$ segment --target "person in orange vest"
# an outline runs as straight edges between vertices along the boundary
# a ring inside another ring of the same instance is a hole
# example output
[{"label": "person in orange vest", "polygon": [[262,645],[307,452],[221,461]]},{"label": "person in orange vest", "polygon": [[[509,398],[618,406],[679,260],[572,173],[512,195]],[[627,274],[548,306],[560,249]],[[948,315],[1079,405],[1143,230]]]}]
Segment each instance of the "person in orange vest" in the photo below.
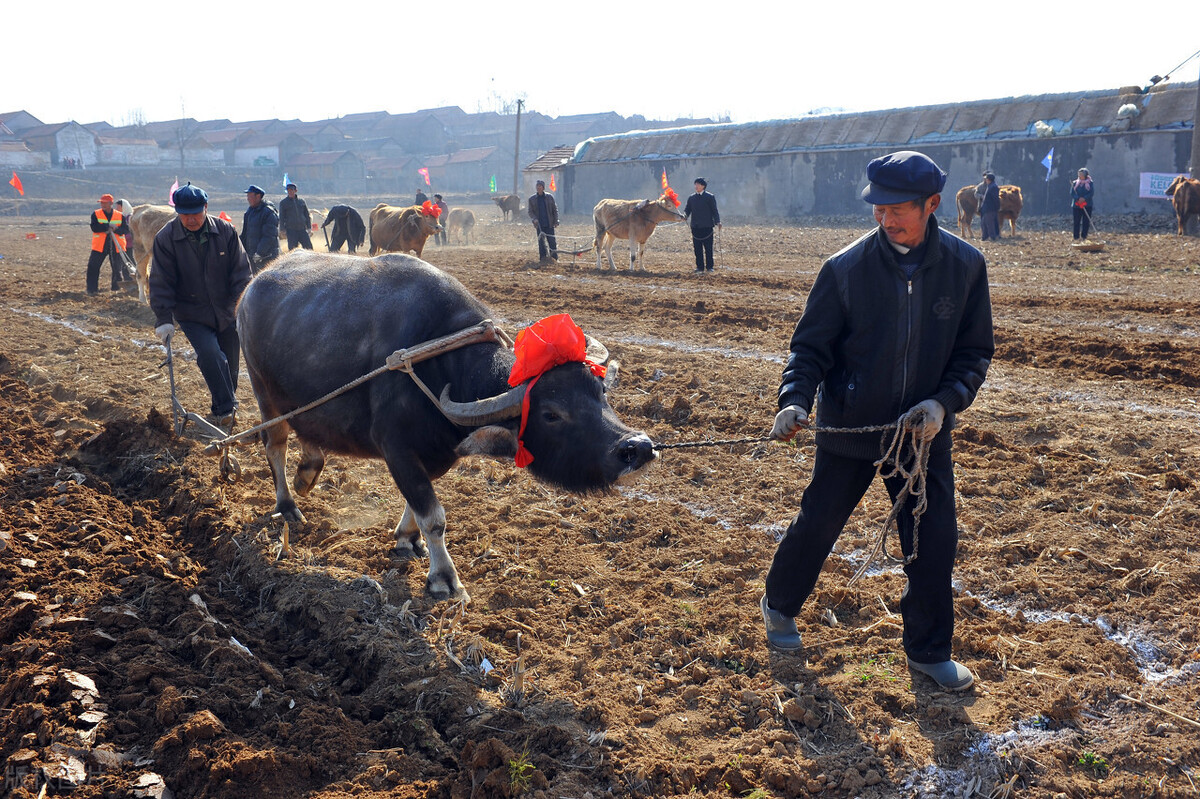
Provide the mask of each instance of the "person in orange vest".
[{"label": "person in orange vest", "polygon": [[112,271],[111,291],[119,290],[123,277],[118,250],[124,251],[124,236],[129,233],[128,221],[119,209],[114,207],[114,197],[110,194],[103,194],[99,200],[100,208],[91,214],[90,225],[92,233],[91,250],[87,266],[86,289],[88,295],[94,296],[98,294],[98,287],[100,270],[105,258],[109,258]]}]

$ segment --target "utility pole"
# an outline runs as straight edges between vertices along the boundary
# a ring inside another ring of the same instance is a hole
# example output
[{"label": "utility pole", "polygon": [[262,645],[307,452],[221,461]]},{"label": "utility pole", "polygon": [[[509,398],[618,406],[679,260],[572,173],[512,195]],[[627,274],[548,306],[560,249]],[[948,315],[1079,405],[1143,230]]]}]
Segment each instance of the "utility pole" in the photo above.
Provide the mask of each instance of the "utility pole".
[{"label": "utility pole", "polygon": [[520,136],[521,114],[523,103],[523,99],[517,99],[516,136],[514,155],[513,186],[513,194],[519,195],[519,173],[520,151]]}]

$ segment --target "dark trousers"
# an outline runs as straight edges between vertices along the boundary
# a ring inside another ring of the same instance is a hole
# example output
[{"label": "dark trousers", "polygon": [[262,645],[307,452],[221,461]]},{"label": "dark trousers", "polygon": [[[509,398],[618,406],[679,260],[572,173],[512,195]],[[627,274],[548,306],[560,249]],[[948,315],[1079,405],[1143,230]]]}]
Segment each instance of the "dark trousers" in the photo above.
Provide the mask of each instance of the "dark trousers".
[{"label": "dark trousers", "polygon": [[329,246],[329,252],[339,252],[344,242],[347,246],[348,253],[354,254],[356,251],[356,247],[350,238],[345,225],[335,222]]},{"label": "dark trousers", "polygon": [[1073,206],[1073,234],[1075,239],[1086,239],[1089,233],[1091,208],[1084,209],[1077,206]]},{"label": "dark trousers", "polygon": [[443,229],[439,231],[434,234],[435,241],[439,246],[447,244],[448,239],[448,235],[446,230],[443,225]]},{"label": "dark trousers", "polygon": [[92,251],[89,256],[86,275],[86,289],[89,294],[97,294],[101,267],[106,257],[109,259],[112,273],[111,290],[116,291],[120,288],[119,284],[122,279],[122,269],[119,257],[108,243],[101,252]]},{"label": "dark trousers", "polygon": [[713,244],[713,227],[692,227],[692,233],[696,267],[698,272],[706,269],[711,271],[714,267]]},{"label": "dark trousers", "polygon": [[980,216],[981,236],[983,240],[999,239],[1000,235],[1000,228],[999,211],[993,211],[981,212]]},{"label": "dark trousers", "polygon": [[231,325],[223,331],[218,331],[202,323],[180,321],[178,325],[197,354],[197,361],[212,398],[211,413],[219,417],[233,412],[237,406],[235,394],[239,372],[240,342],[236,327]]},{"label": "dark trousers", "polygon": [[298,229],[300,230],[286,229],[286,236],[289,250],[293,249],[298,245],[309,250],[313,249],[310,236],[308,230]]},{"label": "dark trousers", "polygon": [[539,233],[538,237],[539,257],[541,260],[545,260],[549,257],[557,260],[558,255],[556,241],[553,228],[539,223],[538,228]]},{"label": "dark trousers", "polygon": [[[817,447],[811,481],[802,496],[801,507],[777,549],[765,583],[769,606],[788,616],[797,616],[815,587],[823,565],[849,517],[872,482],[876,470],[872,461],[837,456]],[[904,624],[903,645],[908,657],[920,663],[935,663],[950,659],[954,625],[951,578],[958,540],[954,501],[954,482],[950,448],[930,454],[926,487],[928,507],[919,520],[917,559],[904,568],[908,581],[899,602]],[[902,552],[911,553],[913,525],[910,497],[898,519]],[[899,477],[883,481],[893,499],[904,483]],[[894,553],[895,538],[889,551]]]}]

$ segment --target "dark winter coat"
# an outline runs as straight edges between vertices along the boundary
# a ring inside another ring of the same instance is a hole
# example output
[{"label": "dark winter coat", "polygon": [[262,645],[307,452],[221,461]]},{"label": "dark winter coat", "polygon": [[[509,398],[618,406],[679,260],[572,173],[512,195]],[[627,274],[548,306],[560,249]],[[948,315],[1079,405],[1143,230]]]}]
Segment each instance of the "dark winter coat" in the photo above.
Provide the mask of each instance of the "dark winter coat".
[{"label": "dark winter coat", "polygon": [[721,223],[715,196],[706,191],[699,194],[694,193],[688,197],[684,207],[684,214],[692,228],[712,228]]},{"label": "dark winter coat", "polygon": [[[828,259],[819,271],[793,335],[778,395],[779,408],[794,404],[810,411],[817,392],[817,426],[860,427],[891,423],[919,402],[932,398],[943,404],[947,416],[934,447],[948,447],[955,414],[971,404],[984,380],[994,351],[991,305],[984,257],[977,249],[939,227],[931,215],[925,259],[909,280],[880,227]],[[836,434],[817,433],[816,444],[844,457],[879,458],[879,433]]]},{"label": "dark winter coat", "polygon": [[207,216],[206,246],[203,258],[199,256],[178,216],[166,225],[155,237],[153,245],[153,267],[149,276],[149,301],[158,326],[176,321],[202,323],[220,332],[234,324],[236,303],[251,278],[249,261],[233,226],[213,216]]},{"label": "dark winter coat", "polygon": [[311,216],[304,199],[286,197],[281,200],[279,207],[279,225],[283,230],[298,231],[308,231],[311,227]]},{"label": "dark winter coat", "polygon": [[242,231],[240,235],[243,246],[249,257],[260,256],[262,260],[269,260],[279,256],[279,214],[271,202],[264,199],[256,207],[248,208],[243,217]]}]

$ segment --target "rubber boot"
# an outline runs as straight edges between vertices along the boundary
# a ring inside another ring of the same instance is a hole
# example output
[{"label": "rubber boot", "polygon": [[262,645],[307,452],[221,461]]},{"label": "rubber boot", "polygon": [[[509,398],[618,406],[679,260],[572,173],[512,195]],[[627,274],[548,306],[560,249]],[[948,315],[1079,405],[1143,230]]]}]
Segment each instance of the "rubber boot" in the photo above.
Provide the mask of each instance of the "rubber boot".
[{"label": "rubber boot", "polygon": [[919,663],[909,659],[908,663],[910,670],[918,672],[929,677],[945,690],[957,692],[966,691],[974,684],[974,677],[970,670],[955,661],[951,660],[931,664]]},{"label": "rubber boot", "polygon": [[793,618],[787,616],[769,607],[765,593],[761,598],[760,605],[766,630],[767,642],[770,647],[783,652],[793,652],[802,648],[803,644]]}]

